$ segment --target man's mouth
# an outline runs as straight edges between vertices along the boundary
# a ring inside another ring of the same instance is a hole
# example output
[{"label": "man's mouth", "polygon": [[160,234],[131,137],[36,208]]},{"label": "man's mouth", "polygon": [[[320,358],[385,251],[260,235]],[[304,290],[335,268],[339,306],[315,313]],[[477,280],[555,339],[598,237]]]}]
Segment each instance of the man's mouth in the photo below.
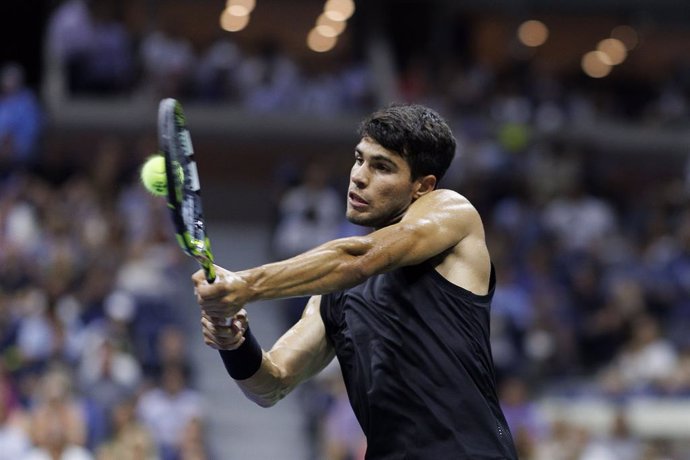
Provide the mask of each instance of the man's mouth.
[{"label": "man's mouth", "polygon": [[368,206],[368,202],[363,198],[354,192],[349,192],[348,196],[348,200],[351,206],[355,208],[356,209],[360,209],[365,207]]}]

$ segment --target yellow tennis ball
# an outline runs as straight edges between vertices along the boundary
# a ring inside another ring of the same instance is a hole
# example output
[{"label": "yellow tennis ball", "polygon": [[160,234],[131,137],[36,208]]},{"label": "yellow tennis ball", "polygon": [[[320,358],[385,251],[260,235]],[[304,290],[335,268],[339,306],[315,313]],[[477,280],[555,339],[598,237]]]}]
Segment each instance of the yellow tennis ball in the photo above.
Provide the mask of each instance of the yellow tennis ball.
[{"label": "yellow tennis ball", "polygon": [[145,188],[152,194],[156,196],[167,196],[167,185],[165,161],[164,157],[161,155],[152,155],[145,162],[141,169],[141,180]]}]

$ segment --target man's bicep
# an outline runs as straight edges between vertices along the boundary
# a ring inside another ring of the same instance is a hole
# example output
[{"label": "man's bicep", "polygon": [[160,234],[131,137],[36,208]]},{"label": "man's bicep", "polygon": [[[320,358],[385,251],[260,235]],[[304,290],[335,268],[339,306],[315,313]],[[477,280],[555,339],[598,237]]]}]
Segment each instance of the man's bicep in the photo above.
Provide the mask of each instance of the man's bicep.
[{"label": "man's bicep", "polygon": [[266,355],[280,371],[283,380],[293,386],[309,378],[324,368],[334,358],[334,351],[327,339],[325,326],[320,314],[320,308],[321,296],[313,296],[309,300],[299,321],[292,327],[278,340]]}]

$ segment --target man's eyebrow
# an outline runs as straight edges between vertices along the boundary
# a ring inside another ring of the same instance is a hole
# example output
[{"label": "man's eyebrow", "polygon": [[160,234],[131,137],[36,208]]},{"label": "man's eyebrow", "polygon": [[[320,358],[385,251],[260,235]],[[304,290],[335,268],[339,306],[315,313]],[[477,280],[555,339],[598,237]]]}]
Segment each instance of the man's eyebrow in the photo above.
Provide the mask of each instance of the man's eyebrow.
[{"label": "man's eyebrow", "polygon": [[376,161],[388,163],[388,164],[395,165],[395,162],[388,157],[380,154],[375,154],[370,157],[370,161]]},{"label": "man's eyebrow", "polygon": [[[368,158],[372,161],[377,161],[395,164],[395,162],[388,157],[384,155],[380,154],[371,154]],[[355,148],[355,153],[363,156],[366,154],[358,147]]]}]

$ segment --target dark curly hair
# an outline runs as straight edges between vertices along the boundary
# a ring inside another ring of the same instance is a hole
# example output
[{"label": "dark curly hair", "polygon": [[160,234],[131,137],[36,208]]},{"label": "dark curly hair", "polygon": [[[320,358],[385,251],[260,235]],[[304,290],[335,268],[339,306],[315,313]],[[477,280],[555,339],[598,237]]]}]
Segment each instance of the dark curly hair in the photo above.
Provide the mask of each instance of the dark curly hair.
[{"label": "dark curly hair", "polygon": [[361,123],[358,132],[361,137],[369,137],[385,148],[402,156],[410,165],[412,180],[427,175],[434,175],[439,182],[450,165],[456,151],[456,141],[448,125],[439,114],[431,109],[421,105],[411,104],[394,104],[386,108],[374,112]]}]

